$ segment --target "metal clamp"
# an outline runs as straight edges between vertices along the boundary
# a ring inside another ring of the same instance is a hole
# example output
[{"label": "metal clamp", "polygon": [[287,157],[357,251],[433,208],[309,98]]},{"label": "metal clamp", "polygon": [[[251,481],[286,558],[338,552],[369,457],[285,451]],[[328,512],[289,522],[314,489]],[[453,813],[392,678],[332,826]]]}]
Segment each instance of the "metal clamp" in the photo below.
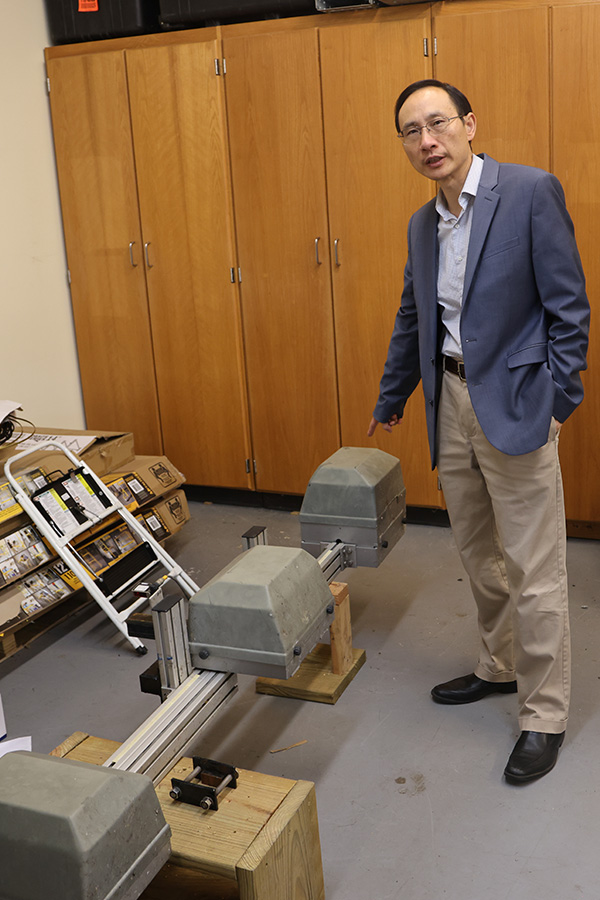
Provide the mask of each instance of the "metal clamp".
[{"label": "metal clamp", "polygon": [[218,796],[227,785],[234,790],[237,786],[238,772],[234,767],[211,759],[197,757],[193,757],[193,771],[184,779],[171,779],[172,788],[169,796],[174,800],[197,806],[205,810],[218,810]]}]

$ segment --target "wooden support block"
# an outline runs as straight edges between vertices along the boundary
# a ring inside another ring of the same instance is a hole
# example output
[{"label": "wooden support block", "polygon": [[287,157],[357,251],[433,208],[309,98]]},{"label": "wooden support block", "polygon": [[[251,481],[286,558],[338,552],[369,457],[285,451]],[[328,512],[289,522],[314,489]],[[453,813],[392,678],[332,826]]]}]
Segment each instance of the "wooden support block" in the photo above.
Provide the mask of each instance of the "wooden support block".
[{"label": "wooden support block", "polygon": [[352,635],[348,584],[333,582],[329,586],[335,601],[335,617],[330,629],[331,656],[332,670],[334,674],[343,676],[349,672],[354,662],[352,648]]},{"label": "wooden support block", "polygon": [[77,731],[72,734],[49,754],[56,757],[66,757],[80,744],[88,739],[89,735],[86,733]]},{"label": "wooden support block", "polygon": [[[239,769],[238,787],[234,790],[226,788],[219,797],[219,810],[204,812],[197,807],[171,800],[169,793],[172,777],[184,778],[192,771],[192,759],[184,758],[178,762],[156,789],[165,818],[171,828],[172,857],[142,894],[142,900],[238,900],[324,900],[324,887],[314,785],[310,782],[294,781]],[[53,751],[54,755],[102,764],[120,744],[78,732]]]},{"label": "wooden support block", "polygon": [[298,781],[272,816],[267,825],[257,836],[235,868],[240,889],[240,900],[324,900],[324,889],[314,784],[310,782]]},{"label": "wooden support block", "polygon": [[307,656],[297,672],[289,679],[258,678],[256,682],[256,691],[260,693],[326,703],[335,704],[343,692],[365,662],[367,653],[363,650],[353,649],[353,663],[349,671],[344,675],[333,674],[330,644],[318,644],[316,648]]},{"label": "wooden support block", "polygon": [[240,892],[238,882],[204,873],[197,869],[189,869],[168,861],[140,896],[140,900],[187,900],[240,900]]}]

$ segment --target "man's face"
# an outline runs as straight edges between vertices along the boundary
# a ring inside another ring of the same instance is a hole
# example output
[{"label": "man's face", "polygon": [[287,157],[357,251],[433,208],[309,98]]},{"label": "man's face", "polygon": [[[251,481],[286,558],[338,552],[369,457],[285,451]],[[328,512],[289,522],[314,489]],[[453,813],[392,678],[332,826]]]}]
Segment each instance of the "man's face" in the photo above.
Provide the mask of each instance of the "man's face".
[{"label": "man's face", "polygon": [[441,187],[457,184],[461,187],[468,173],[472,157],[469,141],[473,138],[476,130],[476,119],[472,112],[461,118],[453,118],[457,116],[457,111],[450,97],[445,90],[435,87],[427,87],[417,91],[410,96],[399,110],[399,126],[404,135],[411,126],[420,127],[432,122],[436,117],[452,118],[443,134],[435,135],[422,128],[420,136],[414,143],[404,144],[405,151],[413,167],[426,177],[439,183]]}]

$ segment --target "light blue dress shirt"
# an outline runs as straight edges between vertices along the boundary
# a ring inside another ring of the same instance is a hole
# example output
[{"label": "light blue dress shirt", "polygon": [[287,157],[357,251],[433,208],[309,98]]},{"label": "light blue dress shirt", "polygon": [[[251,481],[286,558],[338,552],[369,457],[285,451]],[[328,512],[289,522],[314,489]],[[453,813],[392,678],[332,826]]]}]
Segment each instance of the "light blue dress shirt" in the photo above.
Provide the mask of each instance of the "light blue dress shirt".
[{"label": "light blue dress shirt", "polygon": [[438,271],[437,292],[438,302],[442,309],[442,321],[445,329],[442,346],[442,354],[462,360],[463,356],[460,334],[460,321],[462,305],[466,262],[472,223],[474,200],[479,184],[483,167],[483,160],[474,154],[459,200],[461,211],[457,218],[449,211],[442,191],[437,192],[436,209],[438,216],[439,266]]}]

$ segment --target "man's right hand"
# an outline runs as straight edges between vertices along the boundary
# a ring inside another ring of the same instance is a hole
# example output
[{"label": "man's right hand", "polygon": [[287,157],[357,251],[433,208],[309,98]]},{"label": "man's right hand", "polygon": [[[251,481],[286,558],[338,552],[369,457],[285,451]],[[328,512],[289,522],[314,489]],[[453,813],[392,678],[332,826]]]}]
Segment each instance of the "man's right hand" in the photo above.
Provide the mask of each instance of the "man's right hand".
[{"label": "man's right hand", "polygon": [[393,427],[401,423],[402,419],[395,414],[386,422],[381,423],[374,418],[372,418],[367,432],[367,436],[370,437],[375,433],[377,426],[381,424],[381,426],[386,432],[391,433]]}]

